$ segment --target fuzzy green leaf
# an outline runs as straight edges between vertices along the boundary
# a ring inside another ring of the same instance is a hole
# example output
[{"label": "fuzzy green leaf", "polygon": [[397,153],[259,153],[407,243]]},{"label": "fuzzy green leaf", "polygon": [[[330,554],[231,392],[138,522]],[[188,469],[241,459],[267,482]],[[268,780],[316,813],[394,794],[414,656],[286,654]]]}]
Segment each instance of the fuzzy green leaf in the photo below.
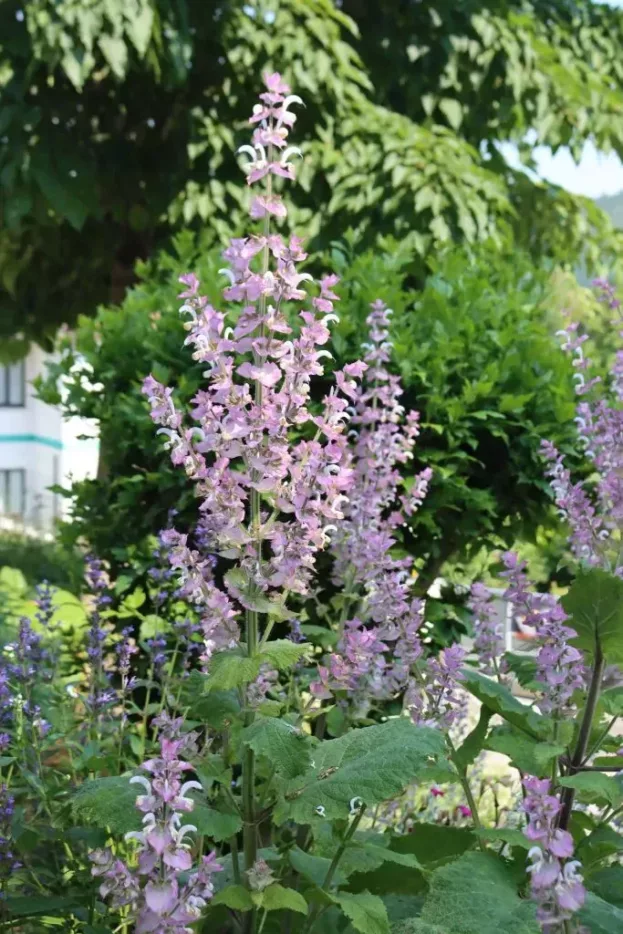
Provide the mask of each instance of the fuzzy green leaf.
[{"label": "fuzzy green leaf", "polygon": [[261,894],[261,906],[264,910],[269,911],[284,909],[306,914],[307,912],[307,903],[304,897],[294,889],[285,887],[277,883],[274,883],[266,888]]},{"label": "fuzzy green leaf", "polygon": [[591,874],[588,883],[591,891],[608,903],[615,904],[618,908],[623,909],[623,866],[619,865],[612,865]]},{"label": "fuzzy green leaf", "polygon": [[[297,846],[288,851],[288,857],[292,868],[302,876],[320,888],[323,884],[331,864],[331,859],[311,854],[304,851]],[[339,885],[345,881],[345,876],[339,868],[333,878],[336,884]]]},{"label": "fuzzy green leaf", "polygon": [[210,661],[206,683],[206,690],[210,692],[215,690],[226,691],[249,683],[255,679],[259,673],[262,660],[260,656],[250,657],[240,651],[234,650],[221,652],[214,655]]},{"label": "fuzzy green leaf", "polygon": [[289,812],[292,819],[306,823],[316,815],[316,808],[323,807],[327,818],[348,816],[349,802],[354,798],[360,798],[368,806],[396,796],[428,761],[444,754],[443,736],[437,731],[424,727],[417,727],[405,718],[397,718],[381,725],[352,730],[339,738],[321,743],[314,752],[314,769],[289,783],[285,790],[285,801],[289,803]]},{"label": "fuzzy green leaf", "polygon": [[464,669],[464,686],[490,710],[530,735],[537,737],[544,732],[545,723],[544,719],[517,700],[506,687],[474,670],[470,669]]},{"label": "fuzzy green leaf", "polygon": [[211,902],[212,905],[223,905],[234,910],[247,911],[254,909],[254,904],[251,898],[249,891],[241,885],[230,885],[215,895]]},{"label": "fuzzy green leaf", "polygon": [[380,898],[367,892],[355,894],[339,893],[336,898],[343,912],[351,922],[354,929],[362,934],[390,934],[389,922],[385,905]]},{"label": "fuzzy green leaf", "polygon": [[466,769],[468,765],[472,764],[478,755],[484,747],[486,737],[490,721],[493,716],[493,711],[483,704],[480,712],[480,716],[478,722],[475,727],[468,735],[456,753],[452,758],[459,769]]},{"label": "fuzzy green leaf", "polygon": [[591,934],[620,934],[623,929],[623,908],[618,907],[589,892],[587,896],[585,904],[578,915],[579,921],[587,927]]},{"label": "fuzzy green leaf", "polygon": [[242,829],[242,821],[239,815],[234,813],[224,813],[206,805],[196,804],[189,818],[189,822],[195,825],[199,835],[208,837],[218,842],[231,838]]},{"label": "fuzzy green leaf", "polygon": [[309,737],[285,720],[271,717],[259,717],[241,732],[241,742],[251,747],[258,756],[262,756],[268,760],[278,773],[289,779],[293,779],[307,770],[311,761]]},{"label": "fuzzy green leaf", "polygon": [[578,792],[587,803],[605,803],[617,808],[623,801],[623,785],[617,778],[608,776],[600,772],[580,772],[578,774],[560,779],[559,783],[563,786],[573,788]]},{"label": "fuzzy green leaf", "polygon": [[494,728],[486,739],[485,748],[508,756],[516,767],[529,774],[541,777],[551,774],[551,764],[554,758],[561,755],[565,752],[565,746],[539,742],[527,734],[508,726],[500,726]]},{"label": "fuzzy green leaf", "polygon": [[51,916],[66,917],[67,913],[72,909],[78,908],[85,899],[84,897],[74,896],[14,896],[9,895],[5,901],[9,916],[24,918],[39,916]]},{"label": "fuzzy green leaf", "polygon": [[562,599],[562,604],[566,612],[572,617],[570,624],[579,636],[571,642],[590,656],[594,653],[598,641],[608,662],[623,663],[623,580],[612,575],[598,568],[593,568],[579,574],[568,592]]},{"label": "fuzzy green leaf", "polygon": [[108,828],[114,833],[122,834],[141,828],[141,813],[135,808],[136,797],[142,793],[140,785],[130,783],[131,776],[94,778],[80,786],[71,799],[71,805],[74,815],[87,823],[103,828]]},{"label": "fuzzy green leaf", "polygon": [[284,639],[270,641],[266,643],[261,652],[260,658],[280,671],[286,671],[292,668],[297,662],[311,651],[312,647],[309,643],[295,643],[288,640]]},{"label": "fuzzy green leaf", "polygon": [[423,907],[422,920],[440,926],[446,934],[498,934],[506,929],[516,934],[538,934],[539,927],[536,921],[534,904],[519,898],[515,883],[501,860],[491,854],[468,852],[459,859],[436,870],[430,879],[430,890]]},{"label": "fuzzy green leaf", "polygon": [[518,847],[528,850],[532,844],[521,830],[510,828],[474,828],[472,832],[479,838],[491,843],[503,842],[508,844],[513,847]]}]

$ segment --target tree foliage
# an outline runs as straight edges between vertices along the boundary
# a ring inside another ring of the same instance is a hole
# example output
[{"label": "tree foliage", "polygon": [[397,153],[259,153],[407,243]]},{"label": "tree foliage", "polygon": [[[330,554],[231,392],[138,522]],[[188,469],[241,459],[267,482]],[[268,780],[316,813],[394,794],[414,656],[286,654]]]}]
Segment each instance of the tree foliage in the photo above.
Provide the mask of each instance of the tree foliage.
[{"label": "tree foliage", "polygon": [[518,140],[529,164],[533,143],[570,146],[576,155],[589,136],[602,148],[623,149],[623,93],[621,86],[623,14],[587,0],[525,0],[493,4],[390,0],[379,6],[358,0],[252,0],[207,4],[201,0],[5,0],[0,9],[0,186],[2,190],[0,246],[0,318],[3,334],[42,338],[102,301],[119,300],[132,277],[135,258],[144,258],[183,226],[207,225],[218,239],[237,222],[247,198],[234,155],[260,70],[269,64],[282,70],[308,104],[300,123],[306,156],[296,196],[295,224],[304,224],[320,248],[352,226],[369,246],[383,233],[409,237],[422,258],[449,239],[513,238],[534,253],[572,262],[583,253],[590,262],[617,249],[618,238],[606,216],[591,203],[511,170],[495,147],[498,140]]}]

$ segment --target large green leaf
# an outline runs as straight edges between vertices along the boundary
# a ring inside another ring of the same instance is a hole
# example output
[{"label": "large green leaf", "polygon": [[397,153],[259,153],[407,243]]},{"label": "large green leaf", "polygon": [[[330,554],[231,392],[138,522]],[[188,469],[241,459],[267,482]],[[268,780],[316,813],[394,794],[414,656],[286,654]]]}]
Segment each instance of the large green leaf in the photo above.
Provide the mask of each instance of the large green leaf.
[{"label": "large green leaf", "polygon": [[210,692],[215,690],[226,691],[249,683],[255,680],[259,673],[262,661],[259,656],[249,657],[241,649],[216,653],[210,661],[206,683],[206,690]]},{"label": "large green leaf", "polygon": [[620,934],[623,929],[623,909],[606,901],[593,893],[589,892],[584,906],[578,916],[581,923],[586,925],[591,934]]},{"label": "large green leaf", "polygon": [[474,728],[465,739],[454,755],[453,760],[460,769],[466,769],[468,765],[472,764],[478,755],[484,747],[490,720],[494,715],[492,710],[483,704],[480,714],[478,722]]},{"label": "large green leaf", "polygon": [[286,639],[269,641],[263,647],[261,653],[261,659],[280,671],[286,671],[293,667],[300,659],[309,654],[312,649],[311,645],[307,643],[295,643]]},{"label": "large green leaf", "polygon": [[415,824],[412,833],[389,838],[389,852],[400,857],[411,857],[424,867],[424,871],[417,870],[412,863],[408,865],[399,865],[389,861],[389,854],[384,854],[384,861],[375,869],[363,871],[359,870],[349,878],[349,890],[354,891],[368,890],[385,898],[390,893],[395,896],[411,896],[426,890],[425,870],[429,870],[457,857],[475,845],[475,838],[469,830],[463,828],[447,827],[440,824]]},{"label": "large green leaf", "polygon": [[183,706],[188,708],[188,715],[190,719],[198,719],[217,730],[222,729],[227,723],[231,723],[240,712],[240,702],[236,691],[232,689],[227,691],[213,690],[208,691],[209,676],[203,675],[194,669],[183,682],[182,698]]},{"label": "large green leaf", "polygon": [[623,580],[595,567],[579,574],[568,592],[562,599],[562,605],[571,618],[570,624],[578,635],[572,642],[591,657],[594,653],[598,642],[607,661],[611,663],[623,663]]},{"label": "large green leaf", "polygon": [[418,918],[412,918],[395,922],[391,927],[391,934],[447,934],[441,927],[427,923]]},{"label": "large green leaf", "polygon": [[[302,876],[319,887],[322,887],[331,864],[331,859],[311,854],[304,851],[298,847],[294,847],[288,851],[288,857],[292,868]],[[339,867],[337,871],[334,875],[334,882],[338,885],[345,881],[345,875]]]},{"label": "large green leaf", "polygon": [[292,819],[302,822],[309,822],[321,806],[327,818],[347,816],[351,799],[360,799],[368,806],[398,795],[428,760],[442,756],[444,752],[444,737],[437,731],[424,727],[417,727],[405,718],[398,718],[380,725],[353,730],[341,737],[321,743],[314,752],[314,769],[289,783],[284,790],[286,812]]},{"label": "large green leaf", "polygon": [[351,922],[354,929],[362,934],[390,934],[389,922],[385,906],[380,898],[368,892],[354,894],[340,893],[336,898],[342,910]]},{"label": "large green leaf", "polygon": [[474,835],[480,839],[494,843],[504,843],[527,850],[531,847],[531,843],[521,830],[512,828],[501,827],[503,828],[481,828],[473,830]]},{"label": "large green leaf", "polygon": [[503,718],[523,731],[535,737],[543,735],[546,728],[547,721],[522,703],[503,685],[471,669],[464,669],[464,686],[486,706],[493,713],[499,714]]},{"label": "large green leaf", "polygon": [[253,893],[252,897],[256,904],[266,911],[283,910],[289,910],[304,914],[307,914],[307,903],[302,895],[294,889],[285,887],[275,882],[260,893]]},{"label": "large green leaf", "polygon": [[546,743],[537,741],[531,736],[512,727],[504,725],[492,729],[485,743],[487,749],[506,755],[510,758],[513,764],[523,772],[541,777],[551,774],[551,764],[554,758],[561,755],[565,752],[565,746]]},{"label": "large green leaf", "polygon": [[6,901],[9,916],[24,918],[39,916],[53,916],[65,918],[72,909],[80,908],[85,902],[88,897],[84,895],[62,896],[43,895],[17,896],[9,895]]},{"label": "large green leaf", "polygon": [[114,833],[122,834],[141,828],[141,814],[135,807],[136,797],[142,793],[142,787],[136,784],[130,784],[130,776],[97,778],[87,781],[76,791],[71,800],[73,814],[87,823],[103,828],[108,828]]},{"label": "large green leaf", "polygon": [[601,898],[605,901],[615,905],[619,908],[623,909],[623,865],[612,865],[593,873],[587,881],[591,891]]},{"label": "large green leaf", "polygon": [[617,808],[623,801],[623,786],[620,780],[614,777],[608,776],[600,772],[580,772],[578,774],[560,779],[559,783],[563,786],[576,789],[586,803],[604,803]]},{"label": "large green leaf", "polygon": [[310,739],[297,728],[284,720],[271,717],[259,717],[241,732],[241,741],[252,748],[256,754],[267,759],[278,773],[289,779],[296,778],[308,769],[311,761]]},{"label": "large green leaf", "polygon": [[457,860],[436,870],[430,879],[430,890],[424,904],[421,920],[441,926],[445,934],[498,934],[502,931],[511,931],[515,934],[538,934],[539,927],[536,921],[534,904],[519,897],[515,883],[501,860],[492,854],[471,852],[465,854]]},{"label": "large green leaf", "polygon": [[197,826],[198,835],[208,837],[217,842],[229,839],[239,832],[242,826],[242,821],[239,815],[234,813],[225,813],[208,806],[196,803],[187,821]]},{"label": "large green leaf", "polygon": [[475,842],[472,831],[468,829],[429,823],[415,823],[410,834],[393,837],[390,846],[395,852],[413,854],[425,868],[433,868],[455,859],[474,846]]}]

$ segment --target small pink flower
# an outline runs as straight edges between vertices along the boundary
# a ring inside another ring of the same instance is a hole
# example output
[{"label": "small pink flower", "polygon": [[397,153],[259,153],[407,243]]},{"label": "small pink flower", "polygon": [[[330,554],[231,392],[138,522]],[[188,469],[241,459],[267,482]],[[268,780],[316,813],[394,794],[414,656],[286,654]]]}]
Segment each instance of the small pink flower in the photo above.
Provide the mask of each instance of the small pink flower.
[{"label": "small pink flower", "polygon": [[445,796],[445,791],[436,786],[433,786],[430,790],[432,795],[436,798]]},{"label": "small pink flower", "polygon": [[172,880],[161,883],[155,883],[151,882],[147,884],[144,891],[147,907],[156,914],[162,915],[171,911],[174,907],[176,903],[178,894],[178,886],[176,880]]},{"label": "small pink flower", "polygon": [[278,195],[267,196],[259,195],[253,199],[250,209],[250,216],[254,219],[260,219],[264,217],[269,213],[279,218],[285,218],[287,215],[287,210],[284,203]]}]

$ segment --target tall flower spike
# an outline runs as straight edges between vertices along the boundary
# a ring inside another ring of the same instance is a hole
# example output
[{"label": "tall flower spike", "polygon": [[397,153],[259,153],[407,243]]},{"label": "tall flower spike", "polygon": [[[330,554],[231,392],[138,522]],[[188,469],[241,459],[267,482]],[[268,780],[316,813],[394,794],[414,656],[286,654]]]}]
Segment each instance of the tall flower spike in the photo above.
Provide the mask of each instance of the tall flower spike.
[{"label": "tall flower spike", "polygon": [[561,809],[559,797],[550,794],[550,780],[528,776],[523,779],[525,794],[523,807],[528,819],[525,835],[534,845],[528,853],[532,897],[537,905],[537,916],[544,934],[568,928],[565,922],[569,922],[584,904],[586,893],[580,872],[581,864],[576,860],[572,860],[574,845],[572,835],[556,826],[556,820]]},{"label": "tall flower spike", "polygon": [[481,584],[477,582],[472,585],[468,605],[473,614],[474,636],[474,650],[481,662],[483,672],[490,675],[497,675],[499,679],[507,669],[507,664],[502,657],[505,650],[504,631],[503,623],[495,607],[493,598],[488,589]]},{"label": "tall flower spike", "polygon": [[[171,562],[180,574],[181,593],[200,608],[205,645],[204,660],[239,641],[239,613],[255,613],[255,606],[283,605],[288,592],[307,594],[317,553],[327,543],[327,529],[340,519],[352,472],[344,465],[347,399],[332,389],[318,415],[309,408],[311,378],[321,375],[333,312],[335,276],[319,282],[319,293],[300,314],[297,329],[285,313],[285,303],[305,301],[312,277],[297,270],[297,264],[307,258],[297,237],[286,240],[270,231],[270,216],[285,217],[286,209],[272,184],[275,177],[293,178],[294,172],[290,159],[295,151],[285,143],[296,118],[291,106],[300,102],[277,73],[263,76],[266,87],[250,121],[255,127],[251,146],[242,146],[241,153],[249,157],[248,180],[251,185],[263,184],[265,190],[251,201],[251,216],[262,220],[262,233],[233,240],[223,254],[228,266],[221,271],[227,279],[223,298],[241,305],[233,329],[226,327],[226,317],[199,294],[199,282],[193,274],[183,276],[182,312],[189,316],[187,341],[195,359],[204,364],[207,383],[192,400],[193,427],[186,428],[169,390],[149,376],[144,384],[155,422],[161,426],[173,462],[182,466],[195,484],[200,502],[199,532],[203,548],[239,565],[235,573],[226,574],[226,592],[214,582],[211,564],[198,549],[190,548],[185,536],[170,529],[161,536],[171,551]],[[308,439],[299,433],[306,425],[316,432]],[[297,429],[300,440],[290,443],[290,430]]]},{"label": "tall flower spike", "polygon": [[526,565],[512,552],[506,552],[501,556],[507,570],[500,575],[509,582],[504,595],[513,605],[514,612],[523,617],[523,623],[534,628],[541,647],[537,656],[537,681],[541,684],[543,693],[539,701],[539,707],[545,713],[560,718],[572,717],[577,712],[572,699],[575,691],[585,686],[585,669],[583,654],[567,642],[578,634],[565,623],[568,618],[560,603],[552,595],[532,591],[525,570]]},{"label": "tall flower spike", "polygon": [[185,741],[175,730],[181,723],[160,717],[166,723],[160,737],[160,756],[142,764],[149,777],[140,774],[129,780],[145,791],[136,798],[136,806],[143,815],[143,830],[126,834],[126,840],[136,840],[139,844],[137,869],[132,869],[120,859],[115,859],[111,850],[98,850],[91,853],[92,874],[102,879],[100,893],[103,899],[109,899],[113,907],[129,906],[136,921],[136,934],[193,934],[190,925],[199,919],[214,891],[211,876],[222,868],[216,861],[214,853],[201,858],[198,866],[193,868],[191,853],[191,836],[197,828],[189,822],[184,823],[187,814],[193,810],[194,802],[188,792],[202,789],[197,781],[183,781],[184,773],[192,767],[179,756]]},{"label": "tall flower spike", "polygon": [[[547,471],[556,503],[562,516],[569,523],[572,552],[580,561],[591,566],[599,566],[622,577],[623,571],[619,539],[623,518],[623,414],[620,403],[623,399],[623,350],[618,351],[611,367],[609,385],[599,396],[593,391],[601,382],[600,377],[586,378],[590,369],[590,360],[583,349],[588,335],[578,335],[578,322],[570,323],[559,333],[563,339],[563,347],[571,356],[576,371],[574,378],[578,400],[575,419],[578,429],[579,441],[594,469],[590,483],[593,493],[585,483],[573,484],[562,456],[551,442],[545,441],[541,450],[548,464]],[[623,337],[621,327],[620,304],[612,286],[604,279],[594,281],[600,300],[610,309],[617,312],[619,336]]]},{"label": "tall flower spike", "polygon": [[[424,620],[424,602],[412,594],[415,578],[412,559],[395,557],[396,530],[420,507],[432,475],[428,468],[417,475],[408,494],[403,491],[400,467],[411,461],[419,430],[418,413],[406,413],[400,399],[403,393],[399,378],[390,372],[391,346],[389,327],[392,312],[381,299],[372,304],[367,320],[368,334],[363,364],[351,364],[338,377],[339,386],[352,402],[353,413],[349,435],[353,442],[346,453],[354,481],[344,508],[344,519],[331,535],[331,550],[335,560],[333,578],[344,599],[342,633],[335,651],[318,670],[318,680],[311,684],[311,693],[320,699],[342,694],[356,717],[364,717],[372,701],[393,697],[406,688],[412,712],[420,702],[420,688],[410,677],[423,651],[418,632]],[[330,296],[334,282],[325,279],[320,301]],[[447,691],[446,700],[454,699],[454,692]],[[443,716],[450,716],[444,701]]]}]

